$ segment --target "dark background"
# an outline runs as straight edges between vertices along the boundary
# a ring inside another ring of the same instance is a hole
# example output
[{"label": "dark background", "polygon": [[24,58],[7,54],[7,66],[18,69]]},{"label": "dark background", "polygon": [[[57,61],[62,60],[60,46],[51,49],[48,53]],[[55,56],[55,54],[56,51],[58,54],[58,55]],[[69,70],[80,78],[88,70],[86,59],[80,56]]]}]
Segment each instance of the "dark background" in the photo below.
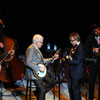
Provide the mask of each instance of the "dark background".
[{"label": "dark background", "polygon": [[87,37],[90,33],[91,32],[91,28],[90,27],[91,23],[89,23],[78,15],[78,12],[74,11],[72,13],[71,9],[69,12],[66,7],[67,6],[63,6],[63,8],[58,5],[56,6],[48,4],[44,6],[45,5],[35,5],[34,2],[32,6],[21,4],[20,5],[16,4],[12,4],[8,5],[7,4],[0,9],[0,17],[4,22],[5,26],[4,33],[5,34],[10,37],[17,40],[18,46],[18,51],[17,49],[18,54],[25,54],[25,51],[28,46],[32,43],[32,38],[34,34],[38,33],[44,36],[44,44],[43,49],[46,49],[46,46],[49,41],[51,43],[51,47],[52,49],[55,42],[59,48],[62,48],[69,47],[69,42],[68,37],[71,32],[77,32],[79,33],[81,37],[81,40],[84,44]]}]

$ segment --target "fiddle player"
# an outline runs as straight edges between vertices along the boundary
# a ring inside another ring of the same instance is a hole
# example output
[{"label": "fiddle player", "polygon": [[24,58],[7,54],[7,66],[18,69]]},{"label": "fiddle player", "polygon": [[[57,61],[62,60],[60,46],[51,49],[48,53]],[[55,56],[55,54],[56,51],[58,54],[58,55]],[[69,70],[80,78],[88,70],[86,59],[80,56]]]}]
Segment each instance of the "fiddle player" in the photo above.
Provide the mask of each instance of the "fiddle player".
[{"label": "fiddle player", "polygon": [[[34,82],[36,86],[36,91],[34,91],[35,96],[36,94],[37,100],[45,100],[45,96],[48,91],[52,88],[53,88],[56,83],[56,82],[52,76],[51,76],[49,72],[48,74],[48,70],[46,74],[43,78],[38,79],[33,72],[34,70],[35,72],[39,71],[43,73],[45,72],[46,68],[45,66],[40,67],[38,64],[42,64],[41,63],[45,65],[45,63],[49,62],[52,58],[43,58],[43,56],[40,50],[41,46],[42,48],[44,37],[39,34],[36,34],[33,36],[32,43],[27,49],[26,52],[26,63],[29,68],[27,68],[26,73],[27,79],[33,79]],[[54,55],[54,60],[58,59],[59,55],[57,54]]]},{"label": "fiddle player", "polygon": [[69,71],[68,86],[69,93],[70,99],[71,100],[81,100],[81,94],[80,87],[82,78],[84,74],[85,68],[84,64],[85,54],[84,48],[82,43],[81,42],[79,34],[76,32],[74,32],[70,34],[69,37],[70,43],[72,44],[72,48],[69,55],[66,56],[66,60],[65,61],[69,62],[69,67],[70,65]]},{"label": "fiddle player", "polygon": [[91,62],[88,64],[89,72],[89,100],[94,100],[94,91],[96,79],[97,72],[98,73],[99,81],[99,87],[98,100],[100,100],[100,38],[99,40],[100,36],[100,29],[98,25],[96,24],[91,24],[92,32],[87,38],[85,48],[86,46],[86,49],[87,57],[90,58],[96,59],[97,60],[96,64],[95,62]]}]

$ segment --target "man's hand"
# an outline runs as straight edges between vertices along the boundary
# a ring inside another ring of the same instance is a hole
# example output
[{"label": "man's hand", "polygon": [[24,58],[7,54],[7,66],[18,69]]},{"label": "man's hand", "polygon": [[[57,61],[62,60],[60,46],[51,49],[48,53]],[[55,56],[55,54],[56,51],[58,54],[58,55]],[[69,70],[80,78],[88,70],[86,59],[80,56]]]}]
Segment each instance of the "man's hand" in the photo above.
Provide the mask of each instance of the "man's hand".
[{"label": "man's hand", "polygon": [[10,55],[13,56],[15,54],[15,50],[11,49],[12,50],[9,50],[8,54],[11,53]]},{"label": "man's hand", "polygon": [[54,55],[54,60],[58,59],[59,57],[59,55],[57,54]]},{"label": "man's hand", "polygon": [[3,48],[4,46],[2,42],[0,42],[0,48]]},{"label": "man's hand", "polygon": [[45,71],[45,67],[43,65],[41,68],[40,66],[40,71],[43,72]]},{"label": "man's hand", "polygon": [[96,53],[100,52],[99,51],[99,48],[93,48],[93,52]]}]

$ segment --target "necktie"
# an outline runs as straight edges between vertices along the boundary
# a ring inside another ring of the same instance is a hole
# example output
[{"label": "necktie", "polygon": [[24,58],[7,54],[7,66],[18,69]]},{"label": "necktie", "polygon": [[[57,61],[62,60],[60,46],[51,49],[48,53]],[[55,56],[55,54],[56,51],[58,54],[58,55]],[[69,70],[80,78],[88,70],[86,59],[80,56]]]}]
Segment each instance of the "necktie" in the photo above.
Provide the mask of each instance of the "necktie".
[{"label": "necktie", "polygon": [[100,44],[100,37],[98,37],[98,44]]}]

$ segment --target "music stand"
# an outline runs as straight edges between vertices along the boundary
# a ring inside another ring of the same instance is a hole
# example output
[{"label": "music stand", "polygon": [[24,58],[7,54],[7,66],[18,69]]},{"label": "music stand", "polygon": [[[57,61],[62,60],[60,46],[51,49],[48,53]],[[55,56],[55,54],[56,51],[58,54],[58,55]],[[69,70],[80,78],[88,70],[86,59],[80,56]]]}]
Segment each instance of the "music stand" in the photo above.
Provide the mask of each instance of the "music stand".
[{"label": "music stand", "polygon": [[[90,64],[88,63],[92,63],[91,62],[96,64],[97,63],[97,59],[91,58],[85,58],[85,63],[84,61],[85,67],[86,69],[87,67],[86,66]],[[85,83],[86,92],[85,90],[86,94],[86,100],[87,100],[88,96],[87,94],[88,94],[87,90],[88,86],[87,87],[88,84],[87,73],[85,68],[85,76],[86,74],[85,79],[85,81],[86,85]]]}]

